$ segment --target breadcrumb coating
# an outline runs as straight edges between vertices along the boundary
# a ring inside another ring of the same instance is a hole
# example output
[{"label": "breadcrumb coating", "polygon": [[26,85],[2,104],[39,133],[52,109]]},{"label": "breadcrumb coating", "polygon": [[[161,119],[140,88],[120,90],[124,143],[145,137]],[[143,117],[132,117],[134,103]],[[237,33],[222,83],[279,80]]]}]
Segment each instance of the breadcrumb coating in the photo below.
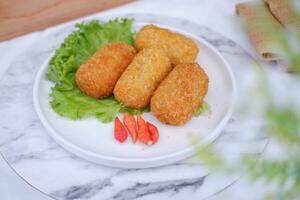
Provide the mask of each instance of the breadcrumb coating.
[{"label": "breadcrumb coating", "polygon": [[106,45],[95,53],[92,57],[80,66],[76,73],[76,82],[81,91],[90,96],[99,99],[108,96],[112,94],[116,83],[123,72],[131,62],[135,55],[135,49],[130,45],[126,43],[122,42],[115,42]]},{"label": "breadcrumb coating", "polygon": [[137,50],[142,50],[140,49],[151,47],[160,48],[164,49],[167,53],[170,59],[172,64],[177,65],[175,64],[190,62],[194,62],[199,52],[197,44],[191,39],[181,34],[173,32],[167,29],[161,28],[157,26],[153,25],[146,25],[137,33],[135,42]]},{"label": "breadcrumb coating", "polygon": [[206,94],[208,89],[209,79],[207,75],[203,69],[196,63],[184,63],[176,66],[162,82],[156,90],[153,95],[151,99],[151,111],[157,119],[163,123],[173,125],[180,125],[184,124],[190,120],[193,116],[199,106],[203,103],[203,99]]},{"label": "breadcrumb coating", "polygon": [[132,108],[142,108],[149,105],[152,94],[160,83],[167,75],[172,69],[171,63],[168,57],[164,51],[160,49],[154,48],[145,48],[138,53],[135,57],[132,62],[124,72],[118,81],[115,87],[114,92],[115,98],[119,101],[128,106]]}]

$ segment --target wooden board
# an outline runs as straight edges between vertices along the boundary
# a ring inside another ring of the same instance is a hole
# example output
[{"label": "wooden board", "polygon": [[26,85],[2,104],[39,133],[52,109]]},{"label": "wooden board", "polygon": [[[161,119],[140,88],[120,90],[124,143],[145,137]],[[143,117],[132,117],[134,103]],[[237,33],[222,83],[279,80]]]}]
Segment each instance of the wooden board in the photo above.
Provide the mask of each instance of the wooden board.
[{"label": "wooden board", "polygon": [[9,39],[28,33],[39,30],[80,17],[98,12],[107,9],[128,3],[135,0],[0,0],[0,41]]}]

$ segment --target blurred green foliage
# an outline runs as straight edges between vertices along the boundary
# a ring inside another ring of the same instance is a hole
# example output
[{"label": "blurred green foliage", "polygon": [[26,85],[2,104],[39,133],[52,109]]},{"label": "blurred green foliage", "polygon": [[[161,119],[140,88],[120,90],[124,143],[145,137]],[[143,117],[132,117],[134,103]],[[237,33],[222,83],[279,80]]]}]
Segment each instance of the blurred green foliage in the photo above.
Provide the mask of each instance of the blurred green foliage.
[{"label": "blurred green foliage", "polygon": [[[265,199],[271,200],[295,200],[300,198],[300,115],[300,111],[296,109],[294,105],[290,104],[280,105],[276,104],[271,94],[271,88],[268,84],[268,77],[264,70],[258,70],[257,83],[259,87],[254,87],[258,90],[259,99],[264,99],[266,108],[263,112],[263,130],[270,138],[272,142],[274,142],[278,145],[281,152],[276,159],[267,158],[263,156],[259,157],[260,158],[247,155],[242,156],[236,163],[227,162],[220,152],[216,151],[213,144],[204,149],[199,149],[198,156],[207,165],[214,170],[221,170],[228,173],[242,173],[247,175],[252,181],[262,181],[275,187],[271,193],[266,195]],[[290,30],[284,30],[281,32],[274,32],[271,27],[264,27],[269,30],[273,37],[276,37],[281,48],[285,55],[286,62],[289,67],[289,71],[294,72],[289,76],[300,79],[300,36]],[[297,11],[298,18],[297,22],[300,28],[300,18]],[[261,69],[265,66],[259,66]]]}]

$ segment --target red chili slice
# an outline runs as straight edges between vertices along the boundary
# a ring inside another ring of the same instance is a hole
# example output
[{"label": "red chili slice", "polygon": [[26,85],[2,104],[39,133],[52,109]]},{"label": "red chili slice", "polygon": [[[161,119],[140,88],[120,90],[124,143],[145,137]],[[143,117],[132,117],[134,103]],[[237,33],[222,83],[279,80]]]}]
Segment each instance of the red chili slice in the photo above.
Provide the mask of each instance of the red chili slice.
[{"label": "red chili slice", "polygon": [[136,124],[134,116],[128,113],[125,113],[124,115],[123,122],[125,126],[129,132],[129,133],[131,136],[133,143],[135,143],[137,139],[138,135],[138,133],[136,129]]},{"label": "red chili slice", "polygon": [[150,136],[150,132],[149,132],[147,124],[143,118],[139,115],[137,116],[138,132],[138,139],[145,144],[150,145],[153,143]]},{"label": "red chili slice", "polygon": [[159,132],[156,126],[149,122],[147,122],[148,129],[150,133],[151,141],[152,139],[153,144],[157,143],[157,142],[159,138]]},{"label": "red chili slice", "polygon": [[116,140],[122,143],[127,139],[128,135],[128,133],[125,128],[117,116],[115,119],[115,121],[114,136]]}]

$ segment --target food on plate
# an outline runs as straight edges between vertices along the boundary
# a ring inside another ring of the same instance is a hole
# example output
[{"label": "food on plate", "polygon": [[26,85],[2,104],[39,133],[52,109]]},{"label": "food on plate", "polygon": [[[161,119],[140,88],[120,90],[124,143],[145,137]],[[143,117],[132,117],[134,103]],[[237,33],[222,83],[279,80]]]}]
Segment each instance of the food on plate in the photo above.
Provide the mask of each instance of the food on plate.
[{"label": "food on plate", "polygon": [[150,133],[148,128],[147,123],[141,116],[142,115],[138,115],[137,117],[138,133],[138,139],[143,143],[147,145],[149,145],[153,144]]},{"label": "food on plate", "polygon": [[[193,40],[181,34],[153,25],[146,25],[138,32],[134,42],[134,34],[132,30],[132,20],[126,19],[121,20],[117,19],[104,23],[95,20],[88,23],[76,24],[78,29],[68,36],[57,50],[50,62],[46,76],[48,80],[53,82],[50,95],[51,99],[50,104],[54,111],[60,115],[74,119],[80,119],[85,117],[94,116],[102,122],[110,122],[114,120],[114,138],[119,142],[124,143],[130,134],[133,143],[139,141],[147,145],[158,143],[160,135],[157,127],[153,124],[144,120],[140,114],[143,112],[151,111],[157,119],[164,123],[172,125],[180,125],[185,123],[193,117],[201,114],[209,107],[202,101],[207,92],[209,79],[203,69],[195,62],[199,49]],[[123,123],[116,117],[117,113],[124,113]],[[138,51],[137,55],[133,44],[135,43]],[[134,114],[138,115],[136,120]]]},{"label": "food on plate", "polygon": [[108,44],[96,52],[93,56],[80,66],[76,73],[76,82],[81,91],[90,96],[96,98],[102,98],[108,96],[112,94],[116,83],[120,77],[123,72],[131,62],[135,54],[135,49],[130,45],[126,43],[122,42],[115,42]]},{"label": "food on plate", "polygon": [[[140,115],[137,116],[137,120],[136,122],[134,116],[128,113],[125,113],[123,119],[123,125],[117,116],[115,119],[115,123],[114,136],[116,140],[122,143],[126,140],[128,136],[128,132],[131,135],[133,144],[134,143],[136,143],[137,139],[141,142],[147,145],[151,145],[156,143],[159,139],[159,132],[156,126],[153,124],[144,120]],[[126,127],[128,131],[129,132],[126,131],[125,127]]]},{"label": "food on plate", "polygon": [[198,54],[199,50],[196,43],[191,39],[181,34],[170,31],[170,30],[153,25],[146,25],[137,33],[135,43],[138,50],[151,47],[164,49],[167,53],[171,61],[174,65],[181,63],[190,62],[194,62]]},{"label": "food on plate", "polygon": [[112,96],[101,99],[96,99],[91,97],[80,91],[75,81],[75,74],[79,66],[87,60],[100,48],[109,43],[117,41],[128,43],[130,45],[134,45],[134,33],[132,30],[133,19],[124,18],[126,19],[116,19],[103,23],[97,20],[93,20],[89,22],[85,22],[76,24],[75,30],[65,38],[62,44],[56,50],[54,55],[50,60],[46,75],[47,80],[51,81],[52,87],[49,95],[50,104],[53,110],[59,115],[73,120],[77,120],[89,117],[96,117],[101,123],[106,123],[114,121],[116,115],[120,112],[125,112],[135,113],[140,111],[132,109],[123,105]]},{"label": "food on plate", "polygon": [[150,99],[154,91],[162,80],[163,80],[172,69],[170,61],[163,50],[156,48],[145,48],[138,53],[134,58],[131,64],[127,68],[121,76],[116,85],[114,91],[114,95],[116,99],[125,105],[132,108],[138,109],[142,108],[146,106],[150,103]]},{"label": "food on plate", "polygon": [[157,142],[159,138],[159,134],[158,130],[156,126],[149,122],[147,122],[147,124],[150,135],[152,142],[152,144],[158,143]]},{"label": "food on plate", "polygon": [[137,138],[138,134],[137,132],[135,119],[134,116],[128,113],[125,113],[123,118],[123,122],[128,131],[131,136],[133,143],[136,143]]},{"label": "food on plate", "polygon": [[114,135],[115,139],[121,143],[122,143],[127,139],[128,135],[128,133],[125,128],[117,116],[115,119]]},{"label": "food on plate", "polygon": [[191,119],[199,106],[203,103],[203,99],[207,92],[209,80],[207,75],[203,69],[196,63],[183,63],[176,66],[162,82],[154,93],[151,99],[151,111],[156,117],[160,121],[167,124],[174,125],[181,125],[185,123]]}]

